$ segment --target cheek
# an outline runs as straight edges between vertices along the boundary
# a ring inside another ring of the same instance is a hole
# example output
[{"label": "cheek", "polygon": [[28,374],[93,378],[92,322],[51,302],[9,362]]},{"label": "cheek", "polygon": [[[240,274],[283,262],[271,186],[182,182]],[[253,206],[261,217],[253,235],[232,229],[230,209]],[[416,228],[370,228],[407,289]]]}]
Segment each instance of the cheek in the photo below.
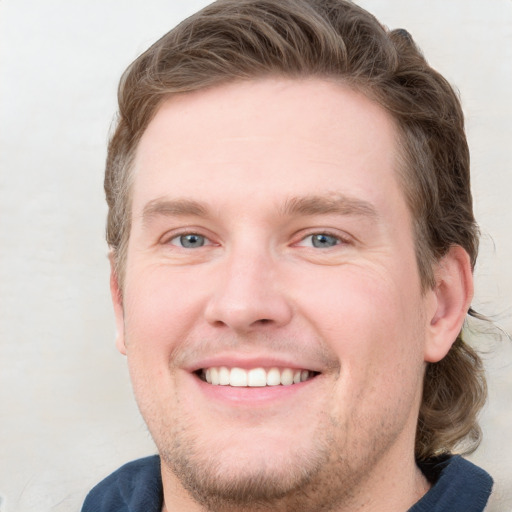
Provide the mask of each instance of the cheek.
[{"label": "cheek", "polygon": [[[409,419],[412,411],[416,411],[420,396],[423,367],[422,341],[423,337],[419,294],[404,295],[401,289],[402,283],[387,279],[383,280],[347,273],[339,286],[332,286],[324,298],[324,308],[318,308],[314,325],[325,342],[336,355],[339,361],[339,375],[333,383],[332,398],[330,409],[333,418],[353,434],[353,439],[372,439],[372,426],[378,424],[393,432],[398,431]],[[314,307],[313,298],[309,296],[309,310]]]},{"label": "cheek", "polygon": [[191,283],[189,278],[178,272],[170,272],[158,267],[154,267],[132,272],[130,276],[137,276],[126,283],[124,307],[125,331],[125,339],[129,366],[133,379],[144,380],[144,372],[153,381],[169,377],[169,369],[172,365],[175,352],[196,326],[203,306],[205,293],[197,283]]},{"label": "cheek", "polygon": [[420,367],[423,361],[422,346],[424,333],[422,320],[421,297],[419,287],[405,281],[398,273],[384,275],[367,268],[347,267],[332,275],[326,282],[326,287],[313,286],[306,283],[307,288],[313,290],[308,293],[302,293],[301,310],[339,359],[341,365],[356,378],[366,379],[372,381],[379,376],[386,381],[398,373],[404,372],[408,366]]},{"label": "cheek", "polygon": [[409,285],[402,284],[399,277],[395,279],[389,274],[385,276],[367,268],[347,267],[326,274],[325,276],[317,275],[312,279],[303,279],[295,294],[298,303],[306,316],[309,316],[314,324],[316,319],[320,329],[363,339],[368,335],[369,331],[387,333],[399,328],[406,314],[412,311],[418,314],[418,305],[417,294],[407,294]]},{"label": "cheek", "polygon": [[[173,354],[182,339],[186,338],[188,328],[194,316],[192,303],[188,299],[190,292],[178,278],[171,279],[168,273],[157,267],[132,268],[128,274],[130,278],[126,282],[124,306],[125,316],[125,335],[128,367],[134,392],[138,405],[152,433],[160,418],[173,417],[169,409],[172,402],[169,398],[176,387],[176,376],[172,369]],[[188,290],[186,295],[182,290]]]}]

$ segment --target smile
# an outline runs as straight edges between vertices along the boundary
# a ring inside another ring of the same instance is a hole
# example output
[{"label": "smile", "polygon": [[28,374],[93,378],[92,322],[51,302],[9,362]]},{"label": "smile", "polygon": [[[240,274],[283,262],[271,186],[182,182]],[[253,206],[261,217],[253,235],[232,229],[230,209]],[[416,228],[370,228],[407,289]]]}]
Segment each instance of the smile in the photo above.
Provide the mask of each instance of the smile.
[{"label": "smile", "polygon": [[228,368],[224,365],[219,367],[212,367],[203,369],[198,372],[201,379],[210,384],[215,385],[237,387],[289,386],[307,381],[318,373],[304,369],[281,368],[274,367],[266,369],[261,367],[250,369],[245,369],[237,367]]}]

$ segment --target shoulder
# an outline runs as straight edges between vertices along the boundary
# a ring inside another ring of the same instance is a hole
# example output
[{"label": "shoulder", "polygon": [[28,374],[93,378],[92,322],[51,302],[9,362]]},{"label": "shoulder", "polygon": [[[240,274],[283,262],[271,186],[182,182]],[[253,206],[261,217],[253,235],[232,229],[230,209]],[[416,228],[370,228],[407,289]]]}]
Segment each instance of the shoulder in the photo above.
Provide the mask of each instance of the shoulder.
[{"label": "shoulder", "polygon": [[462,511],[467,512],[483,512],[491,494],[493,483],[492,479],[487,472],[459,456],[445,456],[418,463],[421,469],[427,478],[432,484],[430,491],[415,505],[408,512],[443,512],[447,511],[454,512]]},{"label": "shoulder", "polygon": [[142,510],[146,512],[160,512],[162,503],[162,487],[160,467],[160,458],[156,455],[134,461],[124,465],[95,486],[86,497],[81,512],[136,512]]}]

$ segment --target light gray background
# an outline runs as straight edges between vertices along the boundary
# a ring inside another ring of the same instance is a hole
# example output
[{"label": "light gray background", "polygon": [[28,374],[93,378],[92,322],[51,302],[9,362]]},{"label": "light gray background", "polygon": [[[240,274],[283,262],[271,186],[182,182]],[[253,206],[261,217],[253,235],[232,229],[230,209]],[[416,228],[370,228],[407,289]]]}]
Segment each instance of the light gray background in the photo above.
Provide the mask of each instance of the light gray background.
[{"label": "light gray background", "polygon": [[[103,232],[106,209],[102,189],[102,173],[109,128],[114,111],[117,81],[125,66],[154,40],[207,1],[130,0],[0,0],[0,497],[0,512],[77,511],[90,486],[124,462],[155,451],[134,403],[123,358],[115,352],[113,319],[108,290],[108,267]],[[461,90],[472,154],[475,209],[484,235],[476,274],[477,290],[475,305],[485,313],[497,314],[502,326],[511,332],[512,282],[511,202],[512,178],[512,0],[360,0],[390,28],[405,27],[414,35],[430,62]],[[486,439],[472,459],[493,473],[498,483],[493,512],[512,512],[512,414],[510,404],[512,357],[511,342],[489,338],[479,342],[485,351],[490,381],[490,401],[482,418]]]}]

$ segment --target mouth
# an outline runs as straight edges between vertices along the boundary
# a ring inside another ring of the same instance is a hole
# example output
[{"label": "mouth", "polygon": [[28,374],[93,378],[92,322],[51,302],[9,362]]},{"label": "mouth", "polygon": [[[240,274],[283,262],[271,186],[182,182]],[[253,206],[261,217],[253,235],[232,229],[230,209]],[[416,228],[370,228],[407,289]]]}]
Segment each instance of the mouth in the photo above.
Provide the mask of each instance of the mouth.
[{"label": "mouth", "polygon": [[320,373],[318,372],[306,369],[301,369],[270,367],[270,368],[259,367],[248,369],[238,367],[214,366],[215,367],[201,368],[194,373],[203,381],[214,386],[243,387],[262,387],[291,386],[305,382],[312,379]]}]

